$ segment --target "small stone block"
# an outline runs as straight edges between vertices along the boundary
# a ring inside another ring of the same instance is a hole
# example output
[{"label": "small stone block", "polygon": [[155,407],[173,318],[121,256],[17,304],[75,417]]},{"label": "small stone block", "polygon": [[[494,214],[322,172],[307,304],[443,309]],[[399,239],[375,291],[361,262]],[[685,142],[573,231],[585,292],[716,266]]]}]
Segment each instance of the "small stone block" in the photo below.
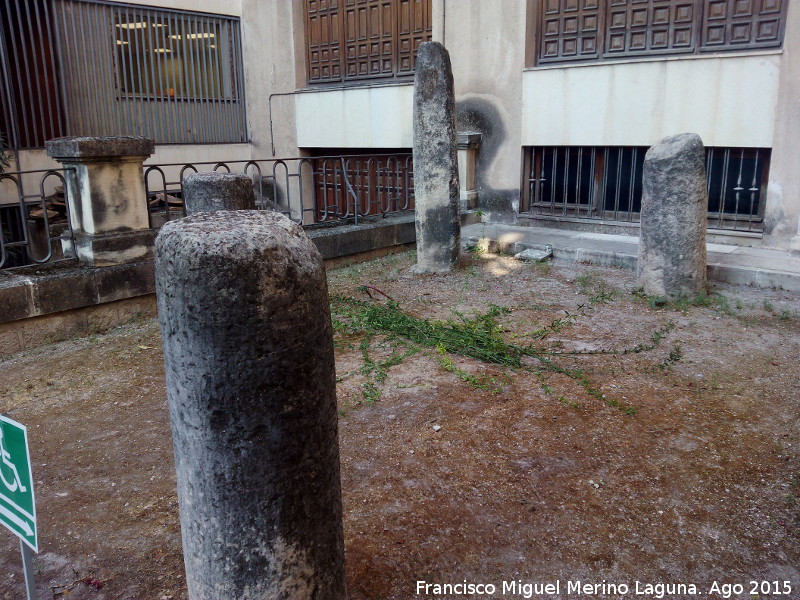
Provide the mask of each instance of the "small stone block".
[{"label": "small stone block", "polygon": [[552,249],[546,250],[527,249],[514,255],[515,259],[526,262],[540,262],[552,257],[553,254]]},{"label": "small stone block", "polygon": [[247,175],[215,172],[201,172],[187,175],[183,181],[183,192],[186,214],[190,215],[199,212],[211,212],[223,210],[252,210],[256,208],[255,194],[252,180]]}]

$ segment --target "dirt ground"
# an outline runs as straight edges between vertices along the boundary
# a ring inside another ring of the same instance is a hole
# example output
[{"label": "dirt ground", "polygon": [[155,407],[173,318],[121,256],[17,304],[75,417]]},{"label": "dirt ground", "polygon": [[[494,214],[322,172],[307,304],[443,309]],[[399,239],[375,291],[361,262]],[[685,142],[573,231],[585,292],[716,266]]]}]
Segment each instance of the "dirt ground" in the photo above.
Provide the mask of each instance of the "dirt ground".
[{"label": "dirt ground", "polygon": [[[491,310],[505,340],[551,353],[525,359],[523,368],[499,366],[378,334],[358,334],[341,315],[335,322],[348,589],[352,600],[473,597],[722,598],[800,598],[800,296],[790,292],[715,285],[710,299],[664,306],[634,293],[635,277],[626,271],[565,263],[535,265],[492,254],[469,254],[453,275],[417,277],[409,274],[414,255],[406,253],[330,272],[331,297],[371,301],[360,286],[374,286],[395,300],[402,312],[427,319],[467,319]],[[36,489],[41,551],[35,561],[39,598],[176,600],[186,598],[161,347],[156,321],[147,321],[18,354],[0,361],[1,409],[28,427]],[[8,532],[0,552],[0,599],[24,598],[18,542]],[[496,585],[494,594],[419,593],[418,584],[463,584]],[[557,583],[560,597],[532,586]],[[588,594],[574,585],[599,584]]]}]

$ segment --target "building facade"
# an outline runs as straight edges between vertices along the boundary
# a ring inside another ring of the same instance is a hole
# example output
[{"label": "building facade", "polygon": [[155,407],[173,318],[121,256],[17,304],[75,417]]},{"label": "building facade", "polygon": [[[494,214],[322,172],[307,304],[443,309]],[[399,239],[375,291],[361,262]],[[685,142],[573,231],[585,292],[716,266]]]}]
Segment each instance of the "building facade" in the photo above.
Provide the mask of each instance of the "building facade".
[{"label": "building facade", "polygon": [[411,148],[414,51],[423,40],[441,41],[450,51],[455,81],[459,131],[480,134],[474,182],[480,208],[490,219],[578,227],[601,227],[635,234],[641,188],[641,165],[647,148],[663,136],[688,131],[699,133],[708,149],[709,229],[725,242],[800,251],[800,160],[800,4],[786,0],[230,0],[133,0],[123,3],[94,0],[38,0],[6,4],[3,29],[4,95],[3,131],[19,151],[19,165],[26,170],[50,164],[39,147],[42,139],[59,135],[149,135],[158,142],[153,162],[191,162],[348,153],[401,152]]}]

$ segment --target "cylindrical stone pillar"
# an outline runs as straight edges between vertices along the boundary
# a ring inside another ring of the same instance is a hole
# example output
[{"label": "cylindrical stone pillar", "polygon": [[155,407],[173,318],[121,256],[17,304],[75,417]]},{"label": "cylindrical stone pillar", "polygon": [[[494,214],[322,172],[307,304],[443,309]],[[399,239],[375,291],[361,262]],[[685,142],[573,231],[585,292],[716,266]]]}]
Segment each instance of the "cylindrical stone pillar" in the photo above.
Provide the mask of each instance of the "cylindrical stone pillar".
[{"label": "cylindrical stone pillar", "polygon": [[685,133],[663,138],[647,151],[643,169],[643,192],[641,208],[641,228],[638,259],[638,280],[647,295],[669,298],[693,297],[706,292],[707,262],[706,237],[708,196],[707,190],[704,146],[698,134]]},{"label": "cylindrical stone pillar", "polygon": [[185,210],[187,215],[199,212],[211,212],[225,210],[251,210],[256,208],[255,197],[252,180],[247,175],[216,172],[200,172],[190,174],[184,178],[182,187]]},{"label": "cylindrical stone pillar", "polygon": [[419,46],[416,63],[413,114],[413,157],[415,202],[417,263],[414,270],[421,273],[449,271],[458,259],[460,248],[460,202],[459,179],[456,142],[455,101],[451,65],[448,51],[439,42],[425,42]]},{"label": "cylindrical stone pillar", "polygon": [[158,310],[163,339],[169,408],[172,424],[182,534],[189,595],[191,600],[345,600],[344,560],[333,345],[325,271],[320,254],[302,229],[281,214],[265,211],[202,212],[165,224],[156,240],[155,257]]}]

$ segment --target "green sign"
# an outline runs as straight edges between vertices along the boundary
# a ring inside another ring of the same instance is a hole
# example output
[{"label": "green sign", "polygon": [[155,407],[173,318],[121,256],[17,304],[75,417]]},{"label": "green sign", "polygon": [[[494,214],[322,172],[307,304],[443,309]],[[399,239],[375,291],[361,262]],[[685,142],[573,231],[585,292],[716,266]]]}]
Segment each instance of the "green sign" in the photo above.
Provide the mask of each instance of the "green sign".
[{"label": "green sign", "polygon": [[32,476],[27,440],[27,430],[24,426],[0,414],[0,523],[9,529],[38,554],[38,542],[36,528],[36,518]]}]

